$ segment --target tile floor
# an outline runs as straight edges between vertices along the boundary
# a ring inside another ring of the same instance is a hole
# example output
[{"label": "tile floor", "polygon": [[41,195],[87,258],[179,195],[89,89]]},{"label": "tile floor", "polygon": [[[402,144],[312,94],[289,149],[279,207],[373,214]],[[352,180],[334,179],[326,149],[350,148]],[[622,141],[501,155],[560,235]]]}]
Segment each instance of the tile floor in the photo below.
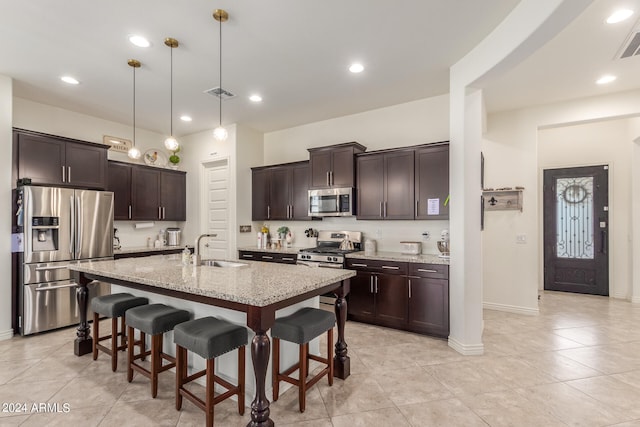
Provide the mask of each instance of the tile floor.
[{"label": "tile floor", "polygon": [[[331,427],[380,426],[640,426],[640,305],[601,297],[544,292],[540,302],[540,316],[525,316],[485,310],[485,356],[464,357],[449,348],[446,341],[350,322],[346,325],[352,374],[347,381],[336,380],[330,389],[324,380],[308,392],[306,413],[297,412],[296,389],[287,390],[271,408],[271,416],[277,425]],[[95,363],[89,355],[79,358],[72,355],[74,332],[72,328],[26,338],[17,337],[0,343],[0,425],[43,426],[198,426],[204,423],[203,413],[186,400],[180,413],[174,409],[173,376],[169,373],[161,375],[159,398],[150,399],[148,380],[137,377],[128,384],[121,362],[117,373],[111,373],[109,360],[103,353]],[[249,411],[242,417],[237,414],[235,402],[227,401],[216,408],[216,426],[245,426],[249,419]],[[4,412],[10,403],[26,403],[30,412],[32,402],[58,404],[59,413],[27,413]]]}]

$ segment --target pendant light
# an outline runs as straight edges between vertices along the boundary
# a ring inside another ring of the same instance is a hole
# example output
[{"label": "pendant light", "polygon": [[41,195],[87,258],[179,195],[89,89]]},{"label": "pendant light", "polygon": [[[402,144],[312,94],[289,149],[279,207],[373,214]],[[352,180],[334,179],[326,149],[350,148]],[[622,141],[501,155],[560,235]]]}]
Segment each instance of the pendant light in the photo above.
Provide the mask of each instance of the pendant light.
[{"label": "pendant light", "polygon": [[167,150],[174,152],[179,149],[179,143],[173,135],[173,49],[178,47],[179,43],[176,39],[172,38],[165,38],[164,44],[169,47],[171,52],[170,85],[170,136],[163,142]]},{"label": "pendant light", "polygon": [[135,145],[136,128],[135,121],[136,114],[135,101],[135,74],[136,68],[141,68],[141,62],[137,60],[133,59],[129,59],[127,64],[133,68],[133,137],[132,146],[128,152],[128,157],[132,159],[136,160],[140,158],[142,153]]},{"label": "pendant light", "polygon": [[213,132],[214,138],[218,141],[224,141],[228,138],[228,133],[226,129],[222,126],[221,122],[222,116],[222,97],[223,93],[222,86],[222,23],[228,20],[229,14],[224,10],[220,9],[216,9],[213,14],[214,19],[219,22],[219,87],[220,93],[218,94],[219,98],[219,126],[215,128]]}]

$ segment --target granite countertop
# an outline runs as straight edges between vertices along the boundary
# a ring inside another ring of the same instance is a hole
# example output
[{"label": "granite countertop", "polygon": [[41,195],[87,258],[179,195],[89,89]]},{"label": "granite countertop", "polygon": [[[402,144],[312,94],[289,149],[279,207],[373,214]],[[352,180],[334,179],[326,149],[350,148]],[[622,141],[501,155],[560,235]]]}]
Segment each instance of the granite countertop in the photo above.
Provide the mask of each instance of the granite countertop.
[{"label": "granite countertop", "polygon": [[447,265],[451,264],[449,258],[442,258],[435,254],[427,254],[413,255],[403,254],[396,252],[387,252],[379,251],[371,255],[365,255],[365,251],[360,251],[346,254],[346,258],[352,258],[367,259],[385,261],[393,261],[415,263],[425,263]]},{"label": "granite countertop", "polygon": [[[138,247],[122,247],[121,249],[113,250],[114,254],[127,254],[147,252],[156,252],[161,253],[166,251],[170,251],[178,249],[184,249],[184,246],[166,246],[158,248],[143,246]],[[192,245],[186,245],[187,247],[192,248]]]},{"label": "granite countertop", "polygon": [[125,258],[117,260],[95,261],[88,261],[68,266],[70,270],[94,274],[110,278],[180,291],[192,294],[261,307],[291,298],[355,276],[355,271],[339,269],[322,268],[274,263],[238,261],[248,265],[241,267],[232,267],[226,268],[203,266],[182,266],[180,253],[172,255],[157,255],[145,257],[143,262],[138,258]]},{"label": "granite countertop", "polygon": [[288,248],[272,249],[268,249],[260,248],[253,246],[243,247],[236,248],[240,251],[246,251],[259,252],[270,253],[293,254],[297,254],[301,249],[305,249],[307,247],[294,247]]}]

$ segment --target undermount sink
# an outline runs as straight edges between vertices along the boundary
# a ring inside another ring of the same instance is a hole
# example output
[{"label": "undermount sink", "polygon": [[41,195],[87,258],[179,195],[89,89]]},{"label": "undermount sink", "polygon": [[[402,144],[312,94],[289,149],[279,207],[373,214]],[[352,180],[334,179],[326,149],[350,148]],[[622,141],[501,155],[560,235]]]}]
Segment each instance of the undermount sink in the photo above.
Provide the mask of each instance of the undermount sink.
[{"label": "undermount sink", "polygon": [[249,265],[246,263],[234,262],[230,261],[214,260],[202,260],[200,265],[207,266],[225,268],[236,268],[245,267]]}]

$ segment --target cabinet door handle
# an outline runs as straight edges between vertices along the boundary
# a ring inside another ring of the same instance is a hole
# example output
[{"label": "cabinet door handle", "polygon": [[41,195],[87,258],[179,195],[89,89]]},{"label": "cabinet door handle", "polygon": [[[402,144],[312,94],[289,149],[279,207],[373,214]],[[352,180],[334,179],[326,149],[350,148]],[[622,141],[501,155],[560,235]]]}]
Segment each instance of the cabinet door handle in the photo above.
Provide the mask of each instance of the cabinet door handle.
[{"label": "cabinet door handle", "polygon": [[253,255],[249,254],[243,254],[242,257],[245,258],[253,258]]},{"label": "cabinet door handle", "polygon": [[330,185],[333,185],[334,183],[333,171],[329,171],[330,181]]},{"label": "cabinet door handle", "polygon": [[374,276],[372,276],[374,275],[370,276],[370,293],[374,294],[373,287],[373,282]]},{"label": "cabinet door handle", "polygon": [[267,208],[267,219],[270,219],[270,205],[268,205]]},{"label": "cabinet door handle", "polygon": [[379,207],[379,216],[382,217],[383,217],[383,213],[382,208],[383,203],[381,200]]},{"label": "cabinet door handle", "polygon": [[162,219],[161,211],[161,207],[158,207],[158,218],[161,219]]},{"label": "cabinet door handle", "polygon": [[378,276],[375,276],[375,292],[377,295],[378,291]]},{"label": "cabinet door handle", "polygon": [[282,260],[287,261],[294,261],[294,258],[287,257],[283,257]]},{"label": "cabinet door handle", "polygon": [[71,181],[71,167],[69,166],[67,166],[67,182],[70,183]]},{"label": "cabinet door handle", "polygon": [[128,208],[128,218],[131,219],[132,219],[132,205],[129,205]]},{"label": "cabinet door handle", "polygon": [[327,186],[330,186],[330,178],[329,173],[331,172],[327,171],[326,174],[326,178]]},{"label": "cabinet door handle", "polygon": [[351,266],[356,267],[367,267],[367,264],[356,263],[352,263]]},{"label": "cabinet door handle", "polygon": [[429,269],[420,269],[420,268],[416,270],[419,272],[431,273],[435,273],[439,272],[437,270]]},{"label": "cabinet door handle", "polygon": [[66,171],[65,173],[66,169],[65,166],[62,166],[62,181],[63,183],[66,182]]},{"label": "cabinet door handle", "polygon": [[399,270],[400,267],[396,266],[387,266],[383,265],[382,268],[384,269],[395,270]]},{"label": "cabinet door handle", "polygon": [[419,200],[416,200],[415,213],[415,218],[418,218],[419,214]]},{"label": "cabinet door handle", "polygon": [[268,259],[270,260],[274,258],[271,256],[262,256],[262,259]]},{"label": "cabinet door handle", "polygon": [[385,201],[384,204],[384,216],[386,219],[387,215],[387,201]]},{"label": "cabinet door handle", "polygon": [[411,279],[409,279],[408,282],[408,297],[410,298],[412,297],[411,290],[412,292],[411,285],[412,287],[411,280]]},{"label": "cabinet door handle", "polygon": [[166,211],[165,207],[162,207],[162,218],[165,219],[166,219]]}]

